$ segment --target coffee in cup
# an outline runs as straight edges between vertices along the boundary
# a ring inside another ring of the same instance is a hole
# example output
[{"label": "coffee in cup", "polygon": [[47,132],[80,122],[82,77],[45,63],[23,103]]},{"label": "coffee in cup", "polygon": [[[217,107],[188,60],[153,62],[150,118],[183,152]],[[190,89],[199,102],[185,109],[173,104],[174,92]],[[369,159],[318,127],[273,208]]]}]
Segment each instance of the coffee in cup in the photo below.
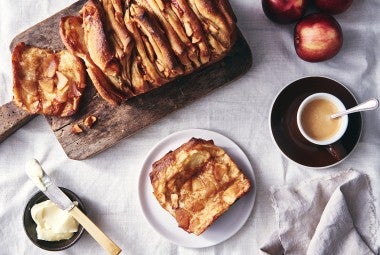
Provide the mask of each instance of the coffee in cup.
[{"label": "coffee in cup", "polygon": [[348,115],[332,119],[330,115],[345,110],[345,106],[339,99],[332,95],[327,93],[316,93],[306,98],[301,104],[297,113],[297,125],[302,135],[309,141],[318,145],[326,145],[334,143],[341,138],[347,129],[348,121]]}]

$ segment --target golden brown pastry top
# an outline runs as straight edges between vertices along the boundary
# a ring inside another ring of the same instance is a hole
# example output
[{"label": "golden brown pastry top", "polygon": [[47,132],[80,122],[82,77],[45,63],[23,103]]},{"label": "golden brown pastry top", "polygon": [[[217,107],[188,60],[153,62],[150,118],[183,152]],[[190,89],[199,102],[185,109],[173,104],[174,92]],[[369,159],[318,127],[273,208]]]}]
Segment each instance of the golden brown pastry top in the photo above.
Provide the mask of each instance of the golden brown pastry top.
[{"label": "golden brown pastry top", "polygon": [[158,87],[172,80],[181,75],[188,74],[201,67],[215,62],[223,57],[233,45],[236,35],[235,17],[227,0],[101,0],[103,1],[89,0],[84,4],[79,17],[65,17],[61,20],[60,29],[61,37],[66,47],[74,54],[84,60],[90,77],[101,96],[110,103],[116,105],[126,99]]},{"label": "golden brown pastry top", "polygon": [[188,232],[198,235],[202,233],[239,198],[248,192],[250,187],[250,183],[234,162],[223,149],[215,145],[212,140],[208,141],[201,139],[193,138],[175,150],[168,153],[162,158],[154,163],[150,176],[154,194],[161,206],[174,216],[177,221],[179,226]]},{"label": "golden brown pastry top", "polygon": [[75,113],[78,107],[80,98],[86,85],[85,80],[85,73],[82,61],[66,50],[61,51],[57,53],[31,46],[28,46],[23,43],[19,43],[14,49],[12,53],[13,81],[13,100],[15,104],[29,112],[48,115],[54,115],[63,117],[71,115]]}]

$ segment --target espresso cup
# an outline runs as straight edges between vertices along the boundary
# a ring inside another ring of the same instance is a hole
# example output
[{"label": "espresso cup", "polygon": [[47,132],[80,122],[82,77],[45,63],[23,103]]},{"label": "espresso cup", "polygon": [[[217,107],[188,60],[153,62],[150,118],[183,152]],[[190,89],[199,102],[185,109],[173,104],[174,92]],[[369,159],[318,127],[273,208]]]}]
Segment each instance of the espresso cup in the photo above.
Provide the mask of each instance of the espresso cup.
[{"label": "espresso cup", "polygon": [[297,125],[301,133],[306,140],[317,145],[328,145],[333,143],[340,139],[344,134],[348,125],[348,116],[346,115],[334,119],[330,118],[332,114],[342,111],[346,109],[343,103],[336,97],[327,93],[316,93],[306,98],[300,105],[297,112]]}]

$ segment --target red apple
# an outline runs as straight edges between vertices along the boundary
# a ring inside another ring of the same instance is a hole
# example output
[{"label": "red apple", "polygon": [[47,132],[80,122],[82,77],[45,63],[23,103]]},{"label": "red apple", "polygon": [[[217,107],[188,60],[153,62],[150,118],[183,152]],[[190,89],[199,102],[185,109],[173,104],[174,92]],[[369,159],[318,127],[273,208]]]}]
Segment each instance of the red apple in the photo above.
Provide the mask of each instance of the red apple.
[{"label": "red apple", "polygon": [[343,34],[340,25],[331,15],[322,13],[315,13],[307,16],[300,20],[296,25],[294,31],[294,44],[297,55],[305,61],[314,62],[324,61],[333,57],[338,53],[342,46],[343,42]]},{"label": "red apple", "polygon": [[338,14],[343,12],[347,10],[351,5],[353,1],[354,0],[314,0],[314,3],[317,8],[322,11],[331,14]]},{"label": "red apple", "polygon": [[308,0],[262,0],[262,4],[263,10],[266,16],[273,21],[278,23],[285,24],[293,22],[299,19],[304,15],[307,5]]}]

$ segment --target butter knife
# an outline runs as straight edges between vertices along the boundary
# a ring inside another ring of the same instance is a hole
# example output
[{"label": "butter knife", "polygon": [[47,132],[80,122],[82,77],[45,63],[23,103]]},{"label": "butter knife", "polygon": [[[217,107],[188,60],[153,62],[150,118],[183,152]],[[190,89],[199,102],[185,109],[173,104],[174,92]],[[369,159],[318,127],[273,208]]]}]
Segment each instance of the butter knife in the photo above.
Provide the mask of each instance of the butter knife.
[{"label": "butter knife", "polygon": [[115,255],[120,254],[121,250],[111,239],[107,236],[85,215],[66,195],[43,170],[40,164],[37,159],[33,159],[28,162],[25,169],[27,174],[37,187],[54,203],[63,210],[65,210],[80,223],[83,227],[109,254]]}]

